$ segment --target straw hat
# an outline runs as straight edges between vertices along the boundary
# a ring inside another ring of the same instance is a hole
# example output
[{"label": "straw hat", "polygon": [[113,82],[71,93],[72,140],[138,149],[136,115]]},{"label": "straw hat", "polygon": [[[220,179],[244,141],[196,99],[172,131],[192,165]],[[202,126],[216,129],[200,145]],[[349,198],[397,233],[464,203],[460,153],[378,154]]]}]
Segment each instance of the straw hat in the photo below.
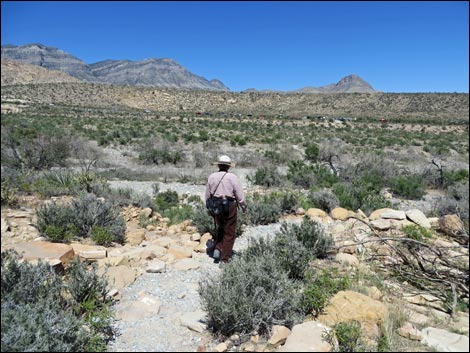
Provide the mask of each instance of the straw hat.
[{"label": "straw hat", "polygon": [[222,155],[218,157],[218,161],[213,163],[215,165],[227,165],[231,167],[234,167],[235,165],[236,164],[231,161],[230,157],[229,157],[225,155]]}]

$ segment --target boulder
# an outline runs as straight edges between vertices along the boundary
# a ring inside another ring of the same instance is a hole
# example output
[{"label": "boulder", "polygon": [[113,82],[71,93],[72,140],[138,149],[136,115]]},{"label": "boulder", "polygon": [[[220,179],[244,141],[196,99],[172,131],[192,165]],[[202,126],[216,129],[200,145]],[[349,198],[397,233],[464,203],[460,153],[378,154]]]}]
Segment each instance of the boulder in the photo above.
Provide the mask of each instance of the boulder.
[{"label": "boulder", "polygon": [[373,299],[368,296],[352,291],[339,291],[330,301],[330,303],[324,310],[325,314],[319,315],[318,320],[328,326],[332,326],[338,323],[355,320],[360,322],[364,334],[366,338],[374,339],[378,337],[380,333],[380,325],[386,321],[387,309],[385,305],[379,301]]},{"label": "boulder", "polygon": [[287,338],[285,344],[277,352],[329,352],[333,350],[333,346],[324,339],[325,331],[330,331],[330,328],[317,321],[308,321],[294,326],[291,333]]},{"label": "boulder", "polygon": [[406,213],[406,217],[411,221],[422,227],[427,228],[431,228],[431,224],[423,212],[418,209],[412,209],[405,212]]}]

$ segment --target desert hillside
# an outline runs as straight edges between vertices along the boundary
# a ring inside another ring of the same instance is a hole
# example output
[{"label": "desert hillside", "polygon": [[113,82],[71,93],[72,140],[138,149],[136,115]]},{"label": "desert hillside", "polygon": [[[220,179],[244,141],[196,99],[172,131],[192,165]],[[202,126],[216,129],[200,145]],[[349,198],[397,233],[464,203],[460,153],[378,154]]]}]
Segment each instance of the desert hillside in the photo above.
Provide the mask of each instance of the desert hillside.
[{"label": "desert hillside", "polygon": [[385,118],[390,119],[416,118],[469,121],[469,94],[455,93],[333,93],[296,93],[226,92],[175,90],[85,83],[48,83],[44,84],[21,85],[2,87],[2,102],[20,99],[33,103],[60,104],[93,107],[127,107],[151,110],[155,112],[179,114],[189,112],[239,114],[258,116],[290,116],[294,117],[317,116],[363,118]]}]

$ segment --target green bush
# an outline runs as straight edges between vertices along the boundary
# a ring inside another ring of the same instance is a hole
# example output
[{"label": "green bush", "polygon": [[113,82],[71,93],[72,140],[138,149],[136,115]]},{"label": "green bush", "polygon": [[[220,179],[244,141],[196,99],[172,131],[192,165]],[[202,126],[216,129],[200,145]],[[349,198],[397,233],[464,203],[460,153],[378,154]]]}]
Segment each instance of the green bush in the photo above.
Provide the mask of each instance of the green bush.
[{"label": "green bush", "polygon": [[113,237],[109,230],[109,229],[95,225],[94,225],[91,230],[90,235],[91,239],[98,245],[109,247],[111,246],[113,241]]},{"label": "green bush", "polygon": [[311,143],[307,145],[305,149],[305,155],[306,159],[312,162],[316,162],[318,161],[319,153],[319,148],[316,143]]},{"label": "green bush", "polygon": [[418,200],[424,196],[425,192],[425,184],[424,180],[421,176],[417,175],[411,175],[407,176],[399,176],[391,179],[391,190],[395,195],[409,199],[413,199]]},{"label": "green bush", "polygon": [[254,330],[262,335],[266,335],[274,324],[291,327],[300,320],[301,316],[299,309],[300,297],[298,285],[288,277],[287,273],[281,269],[276,258],[270,254],[260,257],[254,256],[248,261],[235,257],[230,263],[226,264],[218,277],[205,279],[200,283],[199,292],[203,309],[207,312],[210,327],[215,331],[225,336],[229,336],[235,333],[248,334]]},{"label": "green bush", "polygon": [[94,194],[86,194],[77,199],[72,201],[71,205],[59,205],[54,202],[50,204],[41,206],[37,211],[38,223],[38,231],[52,241],[63,242],[69,241],[72,237],[91,237],[93,227],[97,226],[106,229],[112,237],[112,241],[122,244],[125,239],[125,222],[120,213],[112,204],[99,200]]},{"label": "green bush", "polygon": [[155,200],[157,207],[157,211],[160,212],[170,208],[173,207],[177,206],[179,201],[178,194],[176,191],[170,190],[166,190],[168,191],[160,192],[158,193]]},{"label": "green bush", "polygon": [[333,186],[333,192],[339,200],[339,205],[344,208],[354,210],[360,209],[367,213],[380,208],[392,207],[390,201],[386,199],[375,190],[375,187],[371,187],[370,185],[364,185],[360,184],[360,180],[352,184],[346,183],[338,183]]},{"label": "green bush", "polygon": [[281,215],[281,211],[279,203],[273,202],[268,197],[255,194],[251,200],[247,200],[248,209],[247,214],[247,220],[249,225],[266,225],[272,223],[276,223],[279,219]]},{"label": "green bush", "polygon": [[407,238],[413,239],[421,242],[425,242],[427,238],[428,239],[432,237],[432,232],[429,230],[425,228],[418,225],[415,225],[411,224],[413,225],[408,225],[401,228]]},{"label": "green bush", "polygon": [[180,151],[172,151],[166,146],[160,148],[146,148],[140,153],[139,158],[141,160],[146,164],[154,164],[158,165],[163,164],[172,164],[176,165],[183,161],[183,153]]},{"label": "green bush", "polygon": [[54,203],[42,205],[37,211],[37,225],[40,234],[46,237],[49,241],[56,242],[69,242],[76,236],[78,236],[78,230],[75,226],[75,216],[72,210],[69,206],[59,205],[57,203],[53,202]]},{"label": "green bush", "polygon": [[3,178],[1,180],[1,206],[5,206],[16,207],[18,206],[18,200],[16,196],[17,190],[16,188],[12,187],[10,182],[9,179]]},{"label": "green bush", "polygon": [[[95,272],[87,272],[85,263],[77,263],[71,262],[63,278],[56,274],[48,264],[42,261],[35,265],[25,262],[20,263],[18,255],[12,252],[1,252],[1,304],[2,308],[1,323],[1,351],[38,351],[59,352],[106,351],[106,341],[112,337],[111,322],[111,315],[108,309],[109,304],[102,295],[94,295],[106,285],[105,280],[96,276]],[[82,311],[77,299],[92,298],[96,299],[94,311]]]},{"label": "green bush", "polygon": [[[349,321],[347,322],[341,322],[334,325],[330,333],[336,337],[338,344],[338,348],[337,348],[339,352],[361,352],[365,350],[361,338],[362,333],[361,328],[360,322],[356,321]],[[326,339],[331,343],[335,341],[331,337]]]},{"label": "green bush", "polygon": [[92,228],[95,226],[103,227],[109,230],[113,238],[113,241],[120,244],[123,244],[125,240],[125,236],[126,224],[120,212],[120,210],[110,203],[99,199],[93,194],[86,194],[72,201],[71,206],[72,213],[74,214],[74,223],[78,230],[78,235],[84,237],[90,237]]},{"label": "green bush", "polygon": [[291,161],[288,166],[287,179],[291,181],[294,185],[299,186],[303,188],[308,189],[315,184],[314,166],[308,165],[302,161]]},{"label": "green bush", "polygon": [[256,185],[260,185],[268,187],[276,186],[280,186],[283,182],[283,178],[275,166],[263,166],[258,168],[255,173],[253,177],[248,179]]},{"label": "green bush", "polygon": [[289,239],[296,239],[302,243],[308,250],[313,257],[318,258],[326,258],[334,243],[333,238],[325,233],[325,231],[321,224],[309,218],[311,217],[305,216],[300,225],[294,224],[287,224],[285,221],[281,226],[280,233]]},{"label": "green bush", "polygon": [[328,303],[331,297],[340,291],[349,289],[351,286],[351,282],[348,277],[340,275],[335,267],[331,269],[316,272],[312,270],[308,271],[305,276],[306,280],[306,283],[303,290],[302,307],[305,313],[311,313],[315,316],[320,315]]},{"label": "green bush", "polygon": [[310,200],[314,207],[319,208],[327,212],[329,212],[338,206],[340,203],[338,199],[335,194],[328,190],[323,190],[319,191],[311,191],[308,196],[309,201]]}]

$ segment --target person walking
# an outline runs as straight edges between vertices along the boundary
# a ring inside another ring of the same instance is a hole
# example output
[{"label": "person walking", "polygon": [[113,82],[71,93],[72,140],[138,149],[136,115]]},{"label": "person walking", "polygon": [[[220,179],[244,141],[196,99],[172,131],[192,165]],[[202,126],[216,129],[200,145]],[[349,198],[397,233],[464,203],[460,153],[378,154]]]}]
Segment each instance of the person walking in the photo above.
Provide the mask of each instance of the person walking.
[{"label": "person walking", "polygon": [[221,155],[214,164],[218,165],[218,171],[209,175],[205,191],[206,206],[209,200],[220,206],[217,212],[212,213],[217,227],[213,255],[215,262],[229,262],[231,258],[236,235],[237,210],[239,205],[244,214],[247,210],[247,206],[244,193],[239,180],[235,174],[229,172],[230,167],[235,165],[227,155]]}]

